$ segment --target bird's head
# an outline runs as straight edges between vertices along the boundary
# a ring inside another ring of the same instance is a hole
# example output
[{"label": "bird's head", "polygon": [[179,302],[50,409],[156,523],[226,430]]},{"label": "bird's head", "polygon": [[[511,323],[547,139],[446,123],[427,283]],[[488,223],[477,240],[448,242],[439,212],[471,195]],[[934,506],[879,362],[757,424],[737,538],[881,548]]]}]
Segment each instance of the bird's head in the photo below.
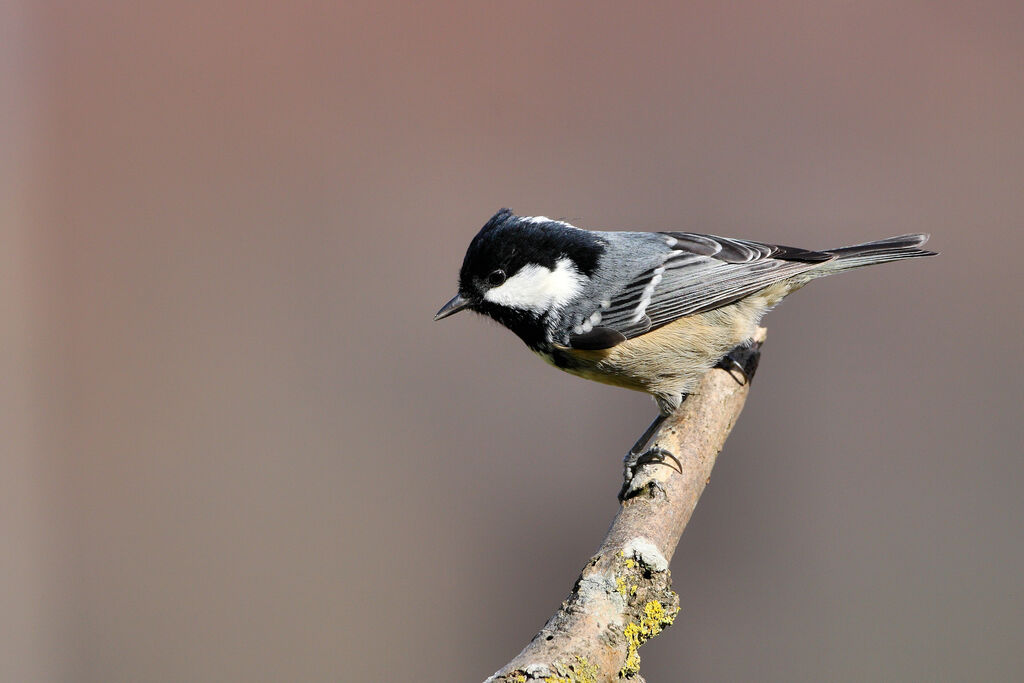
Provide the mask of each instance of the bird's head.
[{"label": "bird's head", "polygon": [[460,272],[458,294],[437,312],[434,320],[439,320],[465,309],[487,315],[508,327],[533,347],[537,335],[543,336],[545,318],[560,310],[579,296],[593,274],[604,248],[602,240],[596,234],[544,217],[520,217],[503,208],[488,221],[470,243]]}]

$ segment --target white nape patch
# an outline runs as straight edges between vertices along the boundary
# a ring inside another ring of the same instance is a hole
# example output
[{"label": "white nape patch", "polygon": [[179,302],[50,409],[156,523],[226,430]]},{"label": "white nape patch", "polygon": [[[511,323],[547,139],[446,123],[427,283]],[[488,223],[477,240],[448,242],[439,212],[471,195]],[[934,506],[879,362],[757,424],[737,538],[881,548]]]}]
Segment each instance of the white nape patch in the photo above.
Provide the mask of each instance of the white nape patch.
[{"label": "white nape patch", "polygon": [[522,221],[530,223],[538,224],[552,222],[564,226],[574,228],[576,227],[567,222],[547,217],[542,215],[536,216],[526,216],[520,217]]},{"label": "white nape patch", "polygon": [[518,309],[542,313],[561,309],[578,295],[583,285],[585,278],[570,259],[564,257],[558,260],[554,270],[535,264],[527,264],[501,285],[490,289],[484,295],[484,299],[493,303]]},{"label": "white nape patch", "polygon": [[644,537],[635,537],[624,547],[622,552],[625,557],[632,557],[639,562],[647,567],[654,572],[658,573],[667,571],[668,567],[668,562],[655,545],[648,539]]},{"label": "white nape patch", "polygon": [[661,281],[665,270],[665,266],[660,266],[654,269],[651,279],[645,287],[635,313],[631,321],[633,323],[637,323],[644,316],[645,312],[651,301],[654,290]]}]

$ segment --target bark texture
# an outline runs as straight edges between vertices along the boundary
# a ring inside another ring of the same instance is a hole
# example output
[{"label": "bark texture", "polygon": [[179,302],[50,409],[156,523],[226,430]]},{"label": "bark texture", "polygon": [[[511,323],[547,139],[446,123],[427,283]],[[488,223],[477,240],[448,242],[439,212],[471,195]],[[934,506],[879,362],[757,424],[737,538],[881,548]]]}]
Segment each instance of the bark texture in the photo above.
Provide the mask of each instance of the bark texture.
[{"label": "bark texture", "polygon": [[[679,608],[678,596],[672,590],[668,567],[679,540],[710,477],[714,463],[742,409],[749,390],[749,381],[740,385],[737,373],[715,368],[704,377],[697,389],[665,422],[651,443],[670,450],[678,459],[678,469],[672,460],[640,467],[600,548],[587,562],[566,600],[524,650],[485,683],[525,683],[532,680],[590,683],[621,680],[640,681],[638,647],[673,623]],[[756,337],[757,347],[745,368],[752,378],[766,330],[760,328]]]}]

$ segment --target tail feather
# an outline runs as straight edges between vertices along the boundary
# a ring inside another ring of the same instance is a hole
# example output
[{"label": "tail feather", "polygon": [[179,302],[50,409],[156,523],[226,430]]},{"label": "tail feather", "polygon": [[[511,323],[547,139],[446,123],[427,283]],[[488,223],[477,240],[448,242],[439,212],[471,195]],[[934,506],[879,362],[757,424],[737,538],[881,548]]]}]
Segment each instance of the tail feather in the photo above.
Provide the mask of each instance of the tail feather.
[{"label": "tail feather", "polygon": [[908,234],[881,240],[829,250],[825,252],[835,255],[836,259],[824,265],[829,270],[842,270],[909,258],[933,256],[938,253],[918,248],[929,239],[930,235],[926,234]]}]

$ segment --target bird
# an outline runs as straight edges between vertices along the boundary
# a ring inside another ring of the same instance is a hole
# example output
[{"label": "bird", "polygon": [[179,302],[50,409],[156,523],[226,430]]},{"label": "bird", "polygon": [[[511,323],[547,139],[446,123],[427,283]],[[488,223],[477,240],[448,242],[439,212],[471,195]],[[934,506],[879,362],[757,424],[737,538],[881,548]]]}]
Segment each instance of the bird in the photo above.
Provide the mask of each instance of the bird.
[{"label": "bird", "polygon": [[691,232],[590,231],[546,216],[518,216],[505,207],[492,216],[470,242],[459,273],[457,294],[434,315],[439,321],[466,309],[488,317],[512,331],[534,352],[555,367],[579,377],[647,393],[657,402],[658,415],[625,457],[625,478],[629,480],[639,464],[674,456],[661,448],[643,450],[664,420],[676,410],[706,372],[720,363],[734,364],[735,352],[749,349],[761,318],[785,297],[815,279],[859,267],[937,254],[920,248],[930,235],[910,234],[849,246],[819,251]]}]

